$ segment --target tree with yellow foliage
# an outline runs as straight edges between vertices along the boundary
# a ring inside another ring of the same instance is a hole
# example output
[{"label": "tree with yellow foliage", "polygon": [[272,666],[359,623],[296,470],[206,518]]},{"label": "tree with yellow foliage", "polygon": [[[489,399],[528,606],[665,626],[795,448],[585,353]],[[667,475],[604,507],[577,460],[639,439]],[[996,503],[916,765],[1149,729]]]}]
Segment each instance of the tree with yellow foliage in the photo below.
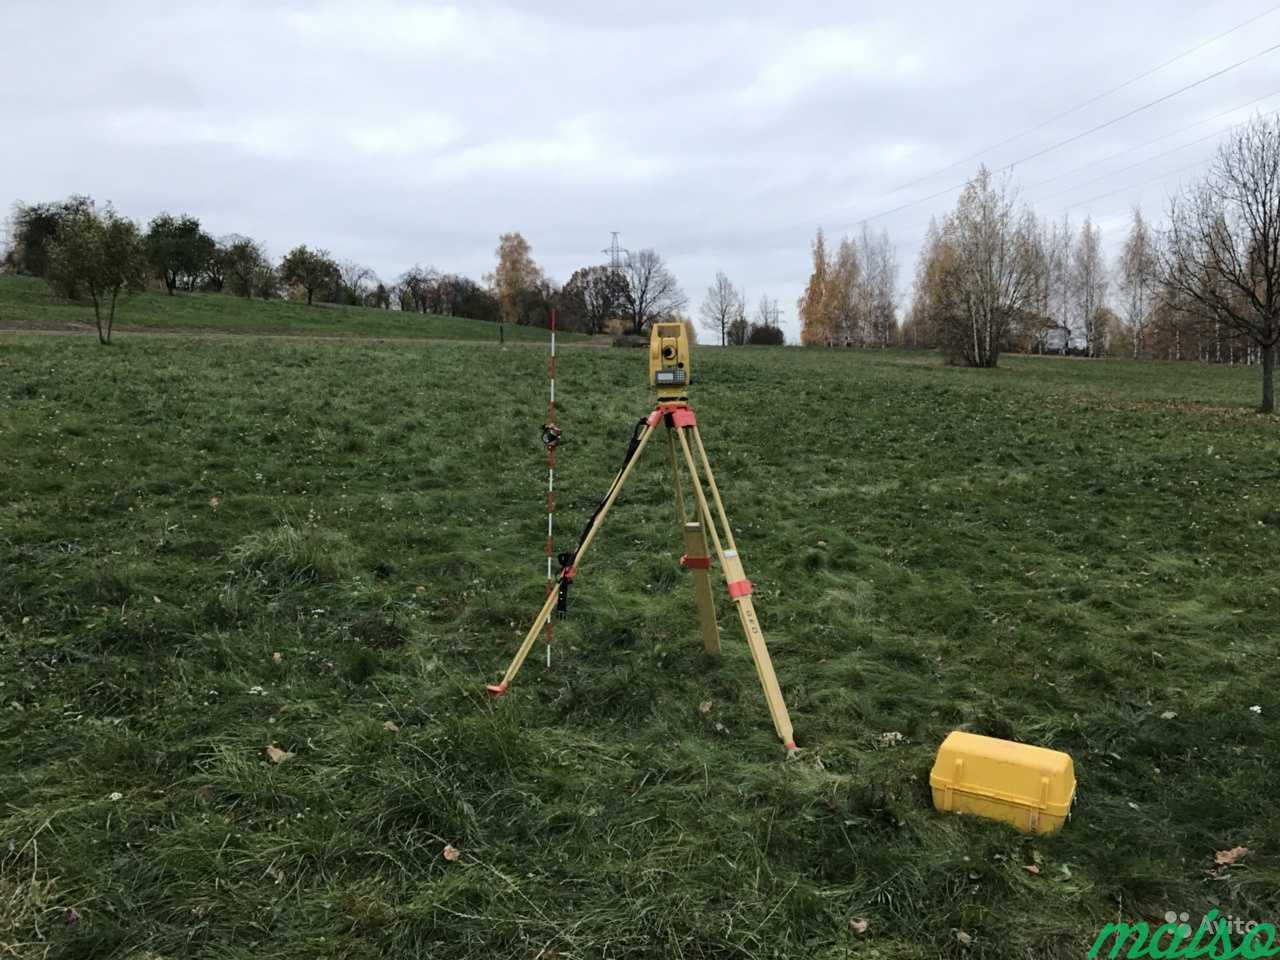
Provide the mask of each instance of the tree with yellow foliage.
[{"label": "tree with yellow foliage", "polygon": [[498,300],[500,323],[527,323],[525,308],[529,301],[531,292],[537,291],[544,278],[541,270],[533,260],[529,243],[519,232],[501,234],[496,252],[498,262],[494,272],[487,279],[492,287]]},{"label": "tree with yellow foliage", "polygon": [[822,229],[818,228],[812,247],[813,269],[804,293],[797,303],[797,307],[801,324],[801,344],[831,346],[833,333],[830,306],[827,300],[828,286],[828,275],[832,267],[826,254],[825,239]]}]

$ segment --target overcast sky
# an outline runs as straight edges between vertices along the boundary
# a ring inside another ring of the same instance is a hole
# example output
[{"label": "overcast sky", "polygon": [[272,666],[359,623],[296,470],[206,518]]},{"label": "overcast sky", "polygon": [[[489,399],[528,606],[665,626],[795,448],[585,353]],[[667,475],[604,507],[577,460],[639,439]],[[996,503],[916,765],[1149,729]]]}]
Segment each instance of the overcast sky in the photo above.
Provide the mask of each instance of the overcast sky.
[{"label": "overcast sky", "polygon": [[[790,338],[795,336],[794,304],[808,274],[808,244],[818,224],[836,238],[867,218],[963,182],[979,159],[939,172],[949,164],[1022,132],[1263,13],[1256,21],[1120,90],[981,157],[999,168],[1280,43],[1280,14],[1268,2],[902,3],[651,2],[624,7],[606,2],[444,5],[393,0],[292,3],[31,2],[0,0],[0,202],[49,200],[85,192],[142,221],[161,210],[197,214],[211,233],[241,232],[263,240],[275,257],[301,241],[368,264],[389,280],[416,262],[480,277],[492,268],[498,233],[519,229],[544,268],[560,283],[577,267],[599,261],[614,229],[626,248],[654,247],[668,259],[695,310],[718,268],[745,290],[752,307],[763,293],[778,299]],[[1133,202],[1158,215],[1168,192],[1213,150],[1214,138],[1173,150],[1280,103],[1279,50],[1015,169],[1024,197],[1045,214],[1092,215],[1115,245]],[[870,222],[891,232],[906,290],[928,218],[952,207],[954,191]]]}]

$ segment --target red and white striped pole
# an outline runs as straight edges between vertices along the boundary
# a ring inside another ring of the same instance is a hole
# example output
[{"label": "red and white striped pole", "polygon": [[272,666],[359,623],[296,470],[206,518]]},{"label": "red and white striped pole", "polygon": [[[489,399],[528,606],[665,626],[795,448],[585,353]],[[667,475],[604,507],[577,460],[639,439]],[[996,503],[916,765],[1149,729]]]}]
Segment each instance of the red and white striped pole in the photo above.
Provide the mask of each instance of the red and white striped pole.
[{"label": "red and white striped pole", "polygon": [[[553,572],[553,544],[556,447],[558,443],[560,433],[556,420],[555,392],[556,370],[556,314],[553,308],[550,315],[549,398],[547,425],[544,429],[544,442],[547,448],[548,463],[547,513],[546,563],[548,596],[557,589]],[[551,668],[552,617],[548,617],[545,625],[546,669]]]}]

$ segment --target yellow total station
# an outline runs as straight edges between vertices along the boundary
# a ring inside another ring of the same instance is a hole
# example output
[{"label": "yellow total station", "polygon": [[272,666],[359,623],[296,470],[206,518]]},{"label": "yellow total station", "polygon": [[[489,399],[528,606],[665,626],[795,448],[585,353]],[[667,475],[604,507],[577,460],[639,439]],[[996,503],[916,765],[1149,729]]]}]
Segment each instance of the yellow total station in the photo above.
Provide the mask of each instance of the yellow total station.
[{"label": "yellow total station", "polygon": [[656,390],[659,401],[687,400],[688,386],[691,381],[691,360],[687,332],[684,324],[679,322],[656,323],[651,330],[649,350],[650,383]]}]

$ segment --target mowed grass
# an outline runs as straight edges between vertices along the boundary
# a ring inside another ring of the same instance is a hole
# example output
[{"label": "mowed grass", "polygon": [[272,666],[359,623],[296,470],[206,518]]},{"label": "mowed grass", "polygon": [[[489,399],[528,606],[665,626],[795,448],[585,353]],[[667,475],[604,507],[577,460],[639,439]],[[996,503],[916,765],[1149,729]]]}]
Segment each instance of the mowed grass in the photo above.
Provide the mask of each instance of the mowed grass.
[{"label": "mowed grass", "polygon": [[[318,303],[310,307],[299,302],[242,298],[227,294],[177,293],[171,296],[162,291],[150,290],[119,301],[115,328],[122,339],[130,329],[157,331],[449,339],[499,342],[498,324],[459,317],[420,314]],[[64,330],[93,328],[94,316],[90,301],[71,301],[53,294],[43,279],[0,273],[0,329]],[[540,328],[505,325],[504,340],[518,342],[547,341],[549,332]],[[584,339],[580,334],[560,334],[567,341]]]},{"label": "mowed grass", "polygon": [[[1120,918],[1161,922],[1167,910],[1277,919],[1280,674],[1280,422],[1255,415],[1256,372],[1195,366],[1006,358],[997,371],[952,370],[923,355],[757,349],[698,352],[695,403],[804,752],[784,760],[728,602],[719,602],[726,651],[718,664],[701,655],[663,450],[651,450],[580,570],[546,670],[541,645],[505,699],[486,697],[542,597],[544,356],[536,350],[479,350],[456,345],[124,338],[109,350],[81,338],[9,338],[0,343],[0,758],[0,940],[14,956],[118,958],[1083,957],[1102,924]],[[956,727],[1070,751],[1081,783],[1073,820],[1049,839],[932,811],[926,779],[937,744]],[[617,466],[635,421],[649,409],[640,351],[579,351],[561,357],[560,549],[567,549]],[[1211,875],[1213,852],[1239,846],[1251,853]],[[273,765],[268,744],[293,755]]]}]

